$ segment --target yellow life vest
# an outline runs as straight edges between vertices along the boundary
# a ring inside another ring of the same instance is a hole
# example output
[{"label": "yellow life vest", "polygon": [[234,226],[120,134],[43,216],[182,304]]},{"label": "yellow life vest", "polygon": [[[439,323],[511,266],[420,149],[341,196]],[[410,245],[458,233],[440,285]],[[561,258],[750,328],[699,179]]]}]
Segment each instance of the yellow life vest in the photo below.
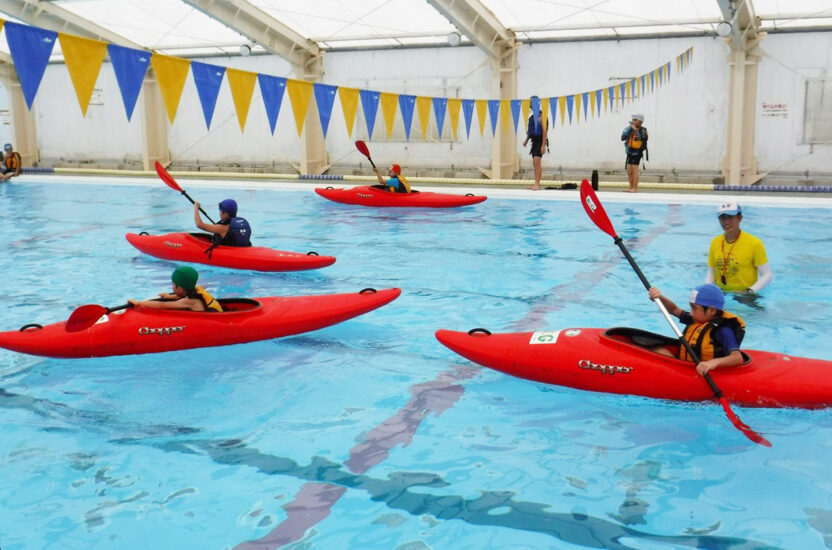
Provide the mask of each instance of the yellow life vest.
[{"label": "yellow life vest", "polygon": [[397,176],[399,180],[405,187],[407,193],[411,193],[411,189],[409,184],[406,178],[400,174]]},{"label": "yellow life vest", "polygon": [[223,310],[221,304],[209,293],[201,286],[196,286],[195,291],[196,296],[201,299],[205,306],[207,310],[212,310],[218,312],[222,312]]},{"label": "yellow life vest", "polygon": [[7,171],[16,171],[20,169],[21,165],[21,158],[18,152],[13,152],[6,155],[3,160]]},{"label": "yellow life vest", "polygon": [[[715,331],[719,326],[728,326],[734,333],[739,346],[745,334],[745,324],[742,318],[728,312],[723,311],[722,316],[718,317],[707,323],[692,323],[686,327],[683,336],[699,357],[700,362],[727,355],[729,350],[724,350],[714,337]],[[685,347],[680,346],[679,358],[688,361],[693,361]]]},{"label": "yellow life vest", "polygon": [[[627,141],[627,145],[630,149],[640,151],[643,147],[642,132],[639,130],[633,130],[630,135]],[[644,133],[646,134],[646,130]]]}]

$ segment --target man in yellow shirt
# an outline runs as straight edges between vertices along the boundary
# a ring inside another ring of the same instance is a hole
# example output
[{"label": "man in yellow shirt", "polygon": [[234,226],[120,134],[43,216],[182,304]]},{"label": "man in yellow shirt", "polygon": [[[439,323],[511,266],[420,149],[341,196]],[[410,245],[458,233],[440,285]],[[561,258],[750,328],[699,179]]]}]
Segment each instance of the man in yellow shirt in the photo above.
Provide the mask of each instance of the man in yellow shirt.
[{"label": "man in yellow shirt", "polygon": [[755,294],[772,281],[773,277],[762,241],[749,233],[740,230],[742,215],[741,207],[734,201],[725,201],[717,208],[717,214],[724,233],[711,241],[708,258],[708,271],[705,282],[717,284],[723,291]]}]

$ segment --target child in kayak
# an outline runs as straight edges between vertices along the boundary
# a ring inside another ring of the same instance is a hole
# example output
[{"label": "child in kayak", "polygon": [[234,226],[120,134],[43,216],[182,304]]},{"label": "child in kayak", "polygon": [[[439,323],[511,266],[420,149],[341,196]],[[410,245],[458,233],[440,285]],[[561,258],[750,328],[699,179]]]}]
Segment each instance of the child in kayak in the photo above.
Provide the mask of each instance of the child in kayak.
[{"label": "child in kayak", "polygon": [[131,305],[147,308],[187,310],[202,312],[211,311],[222,312],[222,307],[203,287],[195,285],[198,279],[198,273],[194,268],[187,266],[180,266],[174,270],[171,276],[173,293],[160,293],[161,300],[127,300]]},{"label": "child in kayak", "polygon": [[381,185],[389,187],[391,192],[400,193],[407,193],[411,192],[410,186],[405,178],[401,174],[401,167],[397,164],[392,164],[388,170],[388,179],[385,181],[378,169],[374,166],[373,168],[378,180]]},{"label": "child in kayak", "polygon": [[[745,332],[745,323],[740,317],[724,311],[724,294],[715,284],[704,284],[695,288],[690,295],[691,312],[684,311],[673,302],[662,295],[657,287],[650,287],[648,294],[651,300],[659,298],[670,314],[679,318],[685,326],[683,337],[689,343],[701,360],[696,366],[697,372],[703,375],[715,368],[740,365],[745,361],[739,347]],[[692,360],[684,346],[680,346],[678,358],[684,360]],[[662,346],[652,350],[669,356],[676,356],[669,350]]]},{"label": "child in kayak", "polygon": [[251,228],[246,219],[237,216],[237,203],[232,199],[225,199],[219,203],[220,220],[216,225],[203,222],[200,215],[200,202],[194,202],[194,220],[197,227],[214,235],[212,248],[220,245],[244,247],[250,246]]}]

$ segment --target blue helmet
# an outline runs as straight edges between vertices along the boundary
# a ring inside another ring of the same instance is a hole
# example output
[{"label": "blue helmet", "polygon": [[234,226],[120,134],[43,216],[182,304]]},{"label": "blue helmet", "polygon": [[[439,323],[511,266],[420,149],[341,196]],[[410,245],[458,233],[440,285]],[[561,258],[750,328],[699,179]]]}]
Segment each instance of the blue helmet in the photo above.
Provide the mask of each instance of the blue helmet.
[{"label": "blue helmet", "polygon": [[724,295],[721,289],[716,285],[708,283],[698,286],[691,292],[690,299],[690,303],[706,307],[713,307],[717,309],[722,310],[724,306]]},{"label": "blue helmet", "polygon": [[230,217],[236,217],[237,211],[238,209],[236,201],[232,199],[225,199],[219,203],[219,207],[220,211],[227,213]]},{"label": "blue helmet", "polygon": [[11,143],[6,143],[4,146],[4,150],[6,151],[10,151],[14,148],[13,147]]}]

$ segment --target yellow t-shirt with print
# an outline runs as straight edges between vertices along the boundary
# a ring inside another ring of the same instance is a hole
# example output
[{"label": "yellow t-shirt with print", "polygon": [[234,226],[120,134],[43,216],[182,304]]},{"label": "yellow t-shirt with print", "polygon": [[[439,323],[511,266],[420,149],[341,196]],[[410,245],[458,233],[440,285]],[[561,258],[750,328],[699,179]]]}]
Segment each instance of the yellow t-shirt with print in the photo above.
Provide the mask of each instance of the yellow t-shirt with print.
[{"label": "yellow t-shirt with print", "polygon": [[742,230],[737,240],[732,243],[728,243],[723,235],[719,235],[712,240],[709,251],[708,266],[714,269],[715,283],[724,291],[744,291],[756,282],[758,277],[757,267],[768,263],[765,248],[761,240]]}]

